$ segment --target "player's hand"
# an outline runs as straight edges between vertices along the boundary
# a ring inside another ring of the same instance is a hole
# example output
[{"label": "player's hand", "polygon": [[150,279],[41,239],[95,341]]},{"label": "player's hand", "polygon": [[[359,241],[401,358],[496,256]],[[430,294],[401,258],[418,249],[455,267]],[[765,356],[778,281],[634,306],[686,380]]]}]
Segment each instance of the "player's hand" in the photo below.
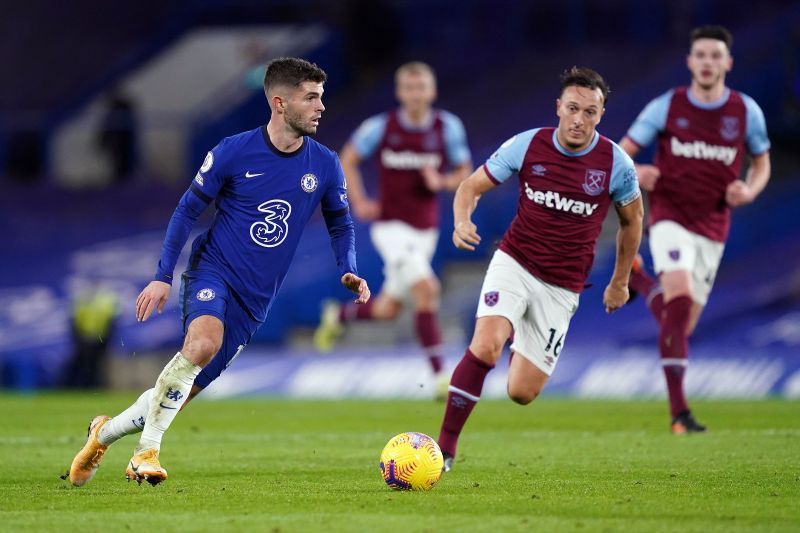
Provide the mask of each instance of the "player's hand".
[{"label": "player's hand", "polygon": [[138,322],[146,321],[155,309],[161,314],[170,294],[171,286],[167,283],[153,280],[141,292],[137,298],[136,303],[136,317]]},{"label": "player's hand", "polygon": [[357,304],[364,304],[370,299],[371,293],[366,280],[352,273],[347,273],[341,277],[342,284],[350,291],[358,295],[354,302]]},{"label": "player's hand", "polygon": [[755,198],[751,188],[745,181],[737,180],[728,185],[726,192],[726,202],[731,207],[739,207],[751,203]]},{"label": "player's hand", "polygon": [[660,177],[660,172],[659,168],[653,165],[635,165],[640,187],[644,190],[649,192],[654,190],[657,181]]},{"label": "player's hand", "polygon": [[603,297],[603,302],[607,313],[611,313],[617,310],[624,305],[628,301],[630,296],[628,287],[626,283],[618,283],[612,281],[605,289]]},{"label": "player's hand", "polygon": [[368,198],[365,198],[359,201],[351,201],[351,206],[356,217],[360,220],[366,222],[377,220],[381,214],[381,208],[380,203]]},{"label": "player's hand", "polygon": [[420,169],[420,172],[428,189],[433,192],[440,192],[444,187],[444,178],[440,172],[434,168],[429,166],[425,166]]},{"label": "player's hand", "polygon": [[467,250],[474,251],[476,246],[480,245],[481,239],[477,232],[477,226],[470,221],[456,223],[453,235],[453,243],[457,248]]}]

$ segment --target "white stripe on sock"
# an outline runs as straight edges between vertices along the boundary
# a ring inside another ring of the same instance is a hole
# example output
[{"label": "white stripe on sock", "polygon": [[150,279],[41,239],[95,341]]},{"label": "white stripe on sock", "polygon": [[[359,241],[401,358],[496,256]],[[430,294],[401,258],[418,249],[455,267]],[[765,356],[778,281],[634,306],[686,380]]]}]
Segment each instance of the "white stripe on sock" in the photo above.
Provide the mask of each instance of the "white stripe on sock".
[{"label": "white stripe on sock", "polygon": [[466,398],[475,402],[479,401],[480,397],[473,395],[454,386],[450,385],[448,388],[448,391],[465,397]]},{"label": "white stripe on sock", "polygon": [[661,360],[662,366],[682,366],[686,367],[688,364],[688,360],[681,358],[663,358]]},{"label": "white stripe on sock", "polygon": [[441,344],[437,344],[432,346],[424,347],[425,352],[428,357],[436,357],[441,356],[442,350],[442,346]]},{"label": "white stripe on sock", "polygon": [[663,293],[663,288],[659,285],[658,284],[657,288],[653,289],[648,295],[645,302],[647,307],[649,308],[653,299],[658,295]]}]

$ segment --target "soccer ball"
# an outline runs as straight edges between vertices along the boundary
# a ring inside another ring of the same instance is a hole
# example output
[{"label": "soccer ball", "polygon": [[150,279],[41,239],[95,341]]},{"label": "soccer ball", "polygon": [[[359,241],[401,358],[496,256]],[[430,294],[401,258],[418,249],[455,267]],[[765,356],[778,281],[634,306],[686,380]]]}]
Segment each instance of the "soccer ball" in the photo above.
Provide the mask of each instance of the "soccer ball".
[{"label": "soccer ball", "polygon": [[422,491],[429,490],[441,479],[443,464],[443,455],[436,441],[427,435],[415,432],[399,433],[387,443],[381,454],[379,466],[384,480],[389,487],[396,490],[409,490]]}]

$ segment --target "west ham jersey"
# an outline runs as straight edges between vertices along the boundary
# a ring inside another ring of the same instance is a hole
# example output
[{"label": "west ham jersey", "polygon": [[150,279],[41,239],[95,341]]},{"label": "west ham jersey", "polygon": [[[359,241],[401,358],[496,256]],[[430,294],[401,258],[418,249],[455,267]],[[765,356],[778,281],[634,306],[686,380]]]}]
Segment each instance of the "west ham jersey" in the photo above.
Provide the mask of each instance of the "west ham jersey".
[{"label": "west ham jersey", "polygon": [[281,152],[270,143],[265,126],[224,139],[208,153],[191,186],[191,191],[207,202],[215,200],[216,213],[211,228],[194,239],[189,270],[210,269],[219,272],[254,318],[263,321],[286,274],[305,225],[320,203],[326,215],[333,216],[346,213],[348,208],[345,183],[338,155],[309,137],[305,137],[302,146],[293,153]]},{"label": "west ham jersey", "polygon": [[597,133],[588,147],[579,153],[570,152],[559,144],[555,128],[538,128],[521,133],[505,142],[483,167],[490,178],[497,183],[503,183],[518,172],[520,191],[517,213],[499,246],[539,279],[574,292],[582,292],[593,262],[596,243],[611,202],[624,207],[640,197],[633,161],[618,145]]},{"label": "west ham jersey", "polygon": [[650,196],[650,224],[666,219],[674,221],[691,231],[718,242],[726,241],[730,224],[730,210],[725,200],[726,187],[740,177],[745,150],[752,155],[760,155],[767,151],[770,145],[762,111],[752,99],[741,93],[726,89],[719,102],[703,103],[693,98],[688,87],[681,87],[670,91],[652,101],[641,113],[628,132],[627,137],[640,146],[649,145],[657,136],[658,142],[655,163],[662,174]]},{"label": "west ham jersey", "polygon": [[452,114],[442,110],[434,110],[429,124],[416,128],[408,124],[400,110],[374,116],[362,123],[351,139],[351,144],[362,158],[367,158],[377,151],[376,161],[380,186],[381,220],[401,220],[421,230],[438,226],[438,205],[436,194],[427,187],[419,169],[425,167],[431,167],[441,172],[448,166],[457,166],[472,161],[464,129],[460,120]]}]

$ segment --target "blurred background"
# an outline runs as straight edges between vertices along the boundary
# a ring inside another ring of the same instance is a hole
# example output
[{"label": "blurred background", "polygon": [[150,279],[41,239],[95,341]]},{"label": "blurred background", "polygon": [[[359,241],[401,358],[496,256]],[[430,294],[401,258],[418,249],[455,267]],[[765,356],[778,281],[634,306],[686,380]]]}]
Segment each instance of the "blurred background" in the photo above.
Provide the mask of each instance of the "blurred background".
[{"label": "blurred background", "polygon": [[[209,150],[223,137],[266,123],[268,110],[261,85],[264,63],[278,56],[301,56],[317,63],[329,74],[318,140],[338,151],[362,119],[394,107],[394,68],[408,60],[428,61],[438,73],[439,106],[462,117],[476,166],[509,136],[532,127],[554,125],[559,72],[573,65],[587,65],[601,72],[613,89],[600,132],[618,141],[646,102],[670,88],[690,82],[685,62],[691,28],[704,24],[726,24],[735,36],[729,85],[752,96],[764,110],[772,144],[773,180],[755,204],[735,211],[732,233],[711,299],[692,341],[688,393],[713,397],[800,396],[800,30],[800,3],[787,1],[675,0],[459,0],[356,0],[333,2],[310,0],[171,0],[124,2],[4,2],[0,28],[3,87],[0,98],[0,221],[7,231],[0,261],[0,382],[4,388],[25,391],[62,387],[147,388],[182,341],[176,288],[164,313],[145,323],[135,323],[134,298],[154,274],[165,229],[173,209]],[[391,324],[355,325],[331,355],[315,355],[310,340],[324,298],[348,298],[340,288],[323,220],[318,214],[307,229],[290,272],[267,321],[245,353],[203,396],[214,398],[256,393],[301,396],[431,397],[429,368],[414,339],[410,314]],[[612,270],[615,217],[611,214],[580,309],[572,323],[559,368],[548,387],[551,392],[580,396],[644,397],[664,395],[654,322],[640,300],[609,317],[602,311],[602,291]],[[442,320],[449,365],[455,365],[469,339],[480,286],[488,259],[516,210],[517,186],[511,183],[485,196],[474,218],[484,239],[477,253],[457,252],[450,243],[452,195],[442,195],[442,235],[434,263],[444,286]],[[360,271],[376,290],[382,282],[381,264],[364,224],[356,224]],[[485,385],[487,396],[504,396],[506,364],[502,361]],[[367,186],[375,193],[374,171],[366,165]],[[210,209],[196,228],[197,233],[210,223]],[[180,259],[176,279],[187,261]]]}]

